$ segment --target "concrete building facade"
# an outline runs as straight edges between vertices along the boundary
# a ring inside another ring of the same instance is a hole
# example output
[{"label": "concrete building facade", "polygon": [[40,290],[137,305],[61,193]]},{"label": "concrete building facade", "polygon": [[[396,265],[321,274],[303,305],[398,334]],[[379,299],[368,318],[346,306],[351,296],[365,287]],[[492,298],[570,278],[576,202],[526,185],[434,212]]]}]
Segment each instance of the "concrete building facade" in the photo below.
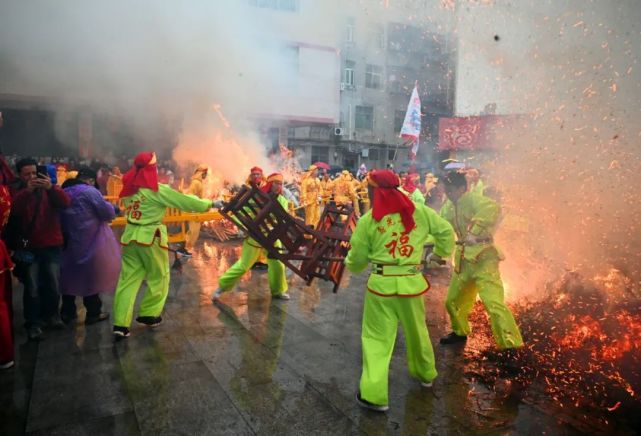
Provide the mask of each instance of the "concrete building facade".
[{"label": "concrete building facade", "polygon": [[[368,168],[383,168],[392,162],[398,169],[408,165],[408,150],[399,137],[400,130],[413,86],[418,83],[423,110],[423,131],[416,166],[433,166],[439,116],[451,116],[454,112],[456,41],[447,30],[453,15],[438,7],[438,3],[431,1],[371,2],[366,5],[356,0],[333,2],[335,10],[325,9],[327,15],[323,22],[338,23],[336,39],[337,52],[340,56],[340,81],[336,85],[340,95],[340,118],[335,125],[312,124],[290,125],[287,131],[287,145],[297,151],[303,165],[319,160],[354,171],[364,162]],[[307,7],[305,2],[299,2],[301,8]]]}]

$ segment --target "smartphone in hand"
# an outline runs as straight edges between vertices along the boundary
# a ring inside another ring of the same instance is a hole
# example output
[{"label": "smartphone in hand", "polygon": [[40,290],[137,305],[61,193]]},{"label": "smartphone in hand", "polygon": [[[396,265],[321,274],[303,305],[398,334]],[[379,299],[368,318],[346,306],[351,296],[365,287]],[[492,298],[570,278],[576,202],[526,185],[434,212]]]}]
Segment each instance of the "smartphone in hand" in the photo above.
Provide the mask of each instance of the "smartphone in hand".
[{"label": "smartphone in hand", "polygon": [[38,178],[45,179],[48,174],[47,167],[43,165],[38,165],[37,168],[37,176]]}]

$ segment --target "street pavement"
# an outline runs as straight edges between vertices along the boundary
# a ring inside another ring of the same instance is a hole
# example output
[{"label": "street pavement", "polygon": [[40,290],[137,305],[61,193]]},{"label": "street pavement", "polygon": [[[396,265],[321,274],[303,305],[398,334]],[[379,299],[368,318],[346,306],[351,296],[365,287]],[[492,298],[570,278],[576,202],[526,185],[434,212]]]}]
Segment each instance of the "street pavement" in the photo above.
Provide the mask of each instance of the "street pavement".
[{"label": "street pavement", "polygon": [[[405,342],[400,329],[391,363],[389,387],[390,411],[382,414],[361,409],[354,400],[361,369],[360,327],[367,274],[352,276],[346,273],[342,288],[334,295],[331,284],[316,281],[310,286],[288,271],[291,301],[271,300],[266,271],[251,271],[232,292],[223,294],[220,305],[212,305],[210,298],[219,277],[239,256],[239,242],[221,243],[205,240],[195,249],[194,258],[184,261],[182,274],[172,270],[171,287],[161,326],[154,329],[134,324],[130,338],[114,344],[109,321],[84,327],[84,309],[80,309],[78,324],[62,331],[50,331],[40,343],[28,342],[21,326],[21,285],[13,284],[17,351],[16,367],[0,373],[0,434],[93,435],[238,434],[369,434],[573,434],[577,432],[570,423],[534,404],[527,404],[509,390],[484,387],[468,372],[464,347],[445,348],[438,345],[438,337],[448,332],[448,321],[443,305],[449,271],[436,272],[426,299],[427,323],[435,350],[439,375],[431,389],[410,378],[405,363]],[[493,346],[486,340],[470,338],[467,348]],[[104,297],[106,311],[111,309],[112,296]]]}]

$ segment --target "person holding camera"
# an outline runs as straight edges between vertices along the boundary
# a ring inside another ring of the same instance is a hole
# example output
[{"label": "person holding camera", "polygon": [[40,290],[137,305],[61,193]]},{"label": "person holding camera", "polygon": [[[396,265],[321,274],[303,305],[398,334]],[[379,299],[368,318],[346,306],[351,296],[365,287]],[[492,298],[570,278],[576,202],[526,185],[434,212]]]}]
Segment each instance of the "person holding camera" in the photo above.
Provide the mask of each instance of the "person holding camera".
[{"label": "person holding camera", "polygon": [[59,270],[61,250],[63,245],[63,237],[60,220],[60,211],[68,207],[71,201],[68,195],[59,187],[53,184],[44,167],[38,167],[37,162],[29,157],[16,162],[18,181],[15,188],[7,233],[7,242],[13,253],[13,259],[15,263],[14,273],[24,286],[23,303],[25,326],[30,340],[40,339],[43,327],[56,328],[63,328],[58,311],[60,298],[59,289]]}]

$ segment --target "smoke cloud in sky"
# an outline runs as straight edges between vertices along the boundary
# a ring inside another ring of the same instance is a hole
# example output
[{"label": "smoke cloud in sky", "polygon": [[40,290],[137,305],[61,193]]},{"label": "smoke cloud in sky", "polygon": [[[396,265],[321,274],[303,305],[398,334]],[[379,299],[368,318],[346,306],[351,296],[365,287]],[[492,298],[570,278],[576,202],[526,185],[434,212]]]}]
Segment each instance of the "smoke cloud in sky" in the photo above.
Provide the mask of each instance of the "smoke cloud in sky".
[{"label": "smoke cloud in sky", "polygon": [[[135,1],[36,1],[2,1],[0,21],[0,93],[45,97],[60,104],[85,105],[98,113],[117,114],[135,130],[138,143],[131,146],[154,148],[154,139],[170,125],[182,126],[179,141],[184,137],[190,148],[178,151],[178,155],[203,160],[233,180],[238,179],[239,167],[232,161],[237,154],[250,155],[259,164],[267,165],[267,161],[250,118],[257,109],[268,115],[278,103],[277,98],[295,74],[283,48],[288,40],[287,30],[265,20],[258,21],[255,14],[247,14],[248,1],[200,1],[182,2],[149,0]],[[228,130],[211,108],[217,103],[232,126]],[[220,155],[226,156],[224,164],[220,162]],[[243,146],[230,146],[235,141]],[[245,165],[246,158],[236,163]]]}]

